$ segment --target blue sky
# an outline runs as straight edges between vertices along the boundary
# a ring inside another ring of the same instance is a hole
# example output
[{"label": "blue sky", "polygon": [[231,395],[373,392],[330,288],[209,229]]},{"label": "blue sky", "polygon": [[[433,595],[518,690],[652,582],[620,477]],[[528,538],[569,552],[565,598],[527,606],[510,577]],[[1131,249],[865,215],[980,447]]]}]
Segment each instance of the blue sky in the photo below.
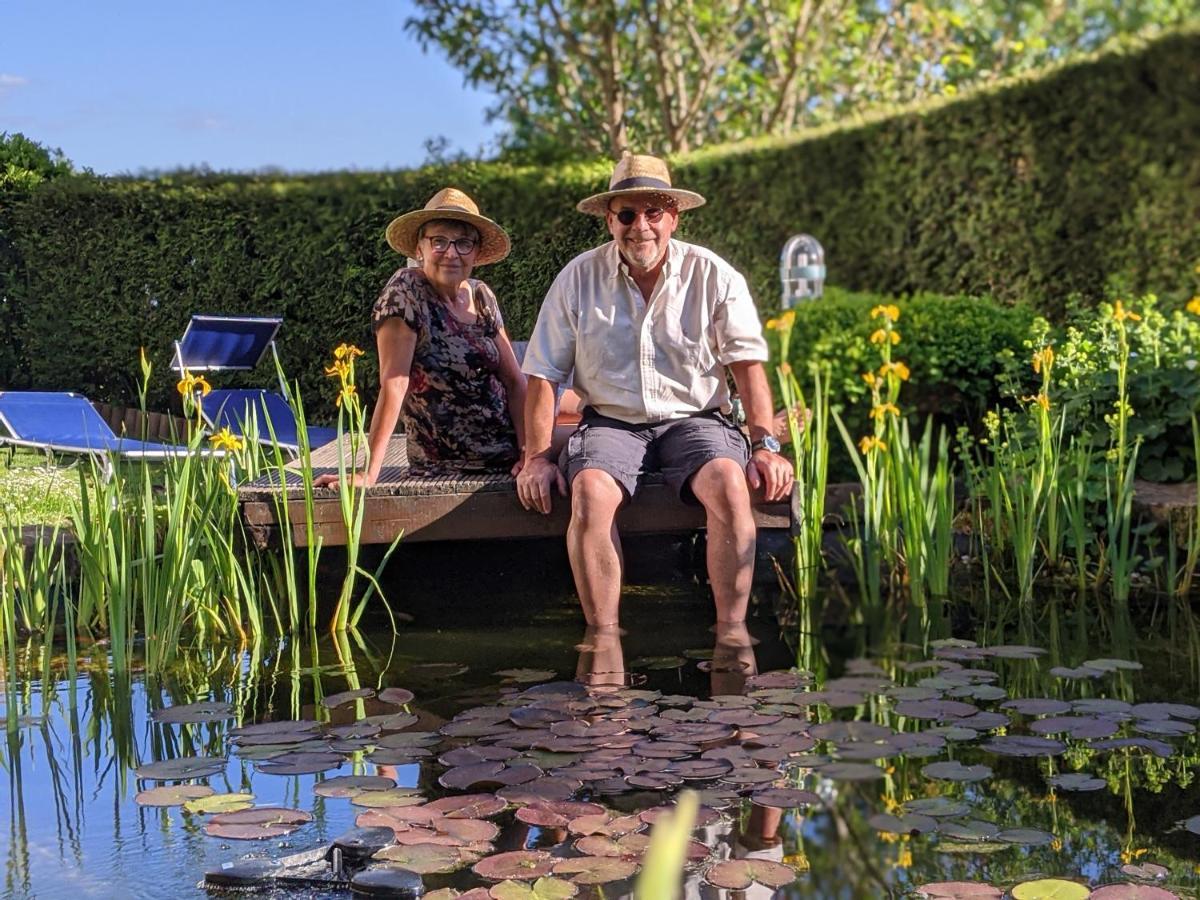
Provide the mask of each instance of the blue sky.
[{"label": "blue sky", "polygon": [[205,164],[215,169],[245,170],[273,167],[294,171],[412,167],[425,160],[424,140],[443,135],[452,147],[474,154],[493,141],[497,128],[486,123],[484,111],[495,98],[464,86],[462,77],[435,52],[425,53],[405,34],[403,23],[411,8],[407,0],[291,0],[209,0],[59,0],[5,0],[0,18],[0,131],[17,132],[63,151],[76,165],[107,174]]}]

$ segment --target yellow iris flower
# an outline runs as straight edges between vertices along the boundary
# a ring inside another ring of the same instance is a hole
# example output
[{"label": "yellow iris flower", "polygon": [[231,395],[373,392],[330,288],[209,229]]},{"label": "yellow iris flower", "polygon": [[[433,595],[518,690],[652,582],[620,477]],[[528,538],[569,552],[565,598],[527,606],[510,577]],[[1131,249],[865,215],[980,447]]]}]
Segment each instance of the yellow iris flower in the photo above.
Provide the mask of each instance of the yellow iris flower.
[{"label": "yellow iris flower", "polygon": [[1041,373],[1043,366],[1047,372],[1052,368],[1055,356],[1052,346],[1047,346],[1034,353],[1032,359],[1032,366],[1035,373]]},{"label": "yellow iris flower", "polygon": [[868,415],[873,419],[877,418],[881,419],[887,414],[891,414],[898,417],[900,412],[897,406],[891,402],[887,402],[873,407]]},{"label": "yellow iris flower", "polygon": [[1115,321],[1122,322],[1127,320],[1136,322],[1141,320],[1141,316],[1134,311],[1125,309],[1121,300],[1115,301],[1112,317]]},{"label": "yellow iris flower", "polygon": [[896,362],[885,363],[880,367],[879,372],[880,376],[886,377],[890,374],[894,374],[902,381],[907,381],[910,376],[910,371],[906,364],[897,360]]},{"label": "yellow iris flower", "polygon": [[211,387],[203,376],[195,376],[185,371],[182,378],[177,384],[177,389],[181,396],[190,396],[198,391],[202,397],[207,395],[211,391]]},{"label": "yellow iris flower", "polygon": [[874,319],[882,316],[893,322],[898,321],[900,314],[900,310],[898,306],[894,304],[880,305],[873,308],[870,313],[870,318]]},{"label": "yellow iris flower", "polygon": [[877,450],[886,451],[887,447],[886,442],[875,436],[864,436],[860,440],[858,445],[861,453],[865,455],[873,450]]},{"label": "yellow iris flower", "polygon": [[217,449],[237,452],[244,448],[244,441],[240,438],[232,433],[227,426],[209,437],[210,443]]}]

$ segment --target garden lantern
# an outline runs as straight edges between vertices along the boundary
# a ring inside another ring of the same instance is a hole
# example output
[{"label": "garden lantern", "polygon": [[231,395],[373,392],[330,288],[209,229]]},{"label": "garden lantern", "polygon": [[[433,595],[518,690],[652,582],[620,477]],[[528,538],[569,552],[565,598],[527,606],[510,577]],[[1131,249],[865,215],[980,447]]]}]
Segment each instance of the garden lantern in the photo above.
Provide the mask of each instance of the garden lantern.
[{"label": "garden lantern", "polygon": [[822,294],[826,272],[823,246],[809,234],[797,234],[788,239],[782,250],[780,264],[780,275],[782,287],[781,307],[787,309],[800,302],[818,299]]}]

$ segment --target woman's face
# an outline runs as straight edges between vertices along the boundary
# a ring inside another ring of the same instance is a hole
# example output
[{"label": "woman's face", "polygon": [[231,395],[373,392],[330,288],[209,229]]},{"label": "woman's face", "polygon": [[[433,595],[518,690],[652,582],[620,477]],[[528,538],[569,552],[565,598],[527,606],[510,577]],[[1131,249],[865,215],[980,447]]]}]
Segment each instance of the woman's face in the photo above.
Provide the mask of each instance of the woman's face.
[{"label": "woman's face", "polygon": [[[469,277],[479,251],[478,233],[469,226],[460,223],[436,221],[425,225],[419,244],[422,269],[428,278],[436,284],[454,287]],[[465,253],[458,247],[459,243],[469,243],[473,246]]]}]

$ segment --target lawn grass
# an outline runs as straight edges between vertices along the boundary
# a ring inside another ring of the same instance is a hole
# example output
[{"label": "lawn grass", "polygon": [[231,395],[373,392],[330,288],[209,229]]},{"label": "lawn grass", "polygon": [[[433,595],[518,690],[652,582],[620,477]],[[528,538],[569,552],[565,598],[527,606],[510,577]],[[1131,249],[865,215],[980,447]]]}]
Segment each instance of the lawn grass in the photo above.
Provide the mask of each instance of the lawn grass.
[{"label": "lawn grass", "polygon": [[78,495],[79,485],[77,466],[87,462],[52,459],[40,451],[17,449],[12,451],[0,449],[0,521],[18,525],[57,524],[66,522],[70,508],[71,498]]}]

